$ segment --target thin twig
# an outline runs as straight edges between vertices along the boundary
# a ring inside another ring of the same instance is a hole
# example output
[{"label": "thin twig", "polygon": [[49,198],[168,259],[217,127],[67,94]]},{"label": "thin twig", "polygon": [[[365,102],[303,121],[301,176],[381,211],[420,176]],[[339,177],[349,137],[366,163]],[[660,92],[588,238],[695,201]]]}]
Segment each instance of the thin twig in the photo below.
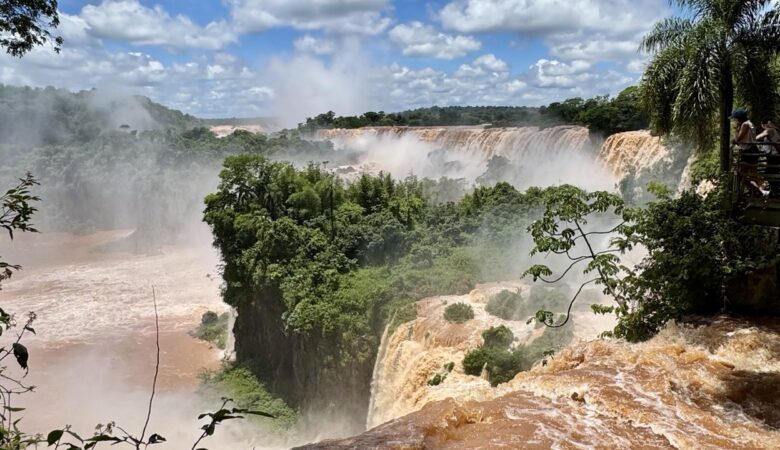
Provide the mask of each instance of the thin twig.
[{"label": "thin twig", "polygon": [[[596,268],[599,275],[606,288],[610,293],[617,303],[621,306],[624,304],[615,292],[610,284],[608,279],[602,271],[600,266],[597,266]],[[584,240],[587,246],[593,260],[596,260],[596,255],[589,240],[585,236]],[[578,221],[574,221],[580,233],[584,237],[584,233]]]},{"label": "thin twig", "polygon": [[567,324],[571,317],[571,312],[574,304],[576,300],[582,291],[585,286],[598,280],[598,278],[587,281],[582,284],[577,292],[573,297],[570,302],[568,307],[565,320],[561,323],[556,325],[554,324],[550,324],[544,323],[547,327],[552,328],[560,328]]},{"label": "thin twig", "polygon": [[544,282],[550,284],[556,283],[565,277],[572,268],[579,263],[588,259],[588,256],[582,256],[575,259],[571,259],[574,261],[558,278],[554,279],[548,280],[541,276],[537,277]]},{"label": "thin twig", "polygon": [[152,285],[152,290],[155,316],[156,338],[156,363],[153,384],[146,418],[141,435],[136,446],[140,450],[140,446],[144,439],[151,416],[154,397],[155,397],[156,385],[158,377],[160,364],[160,354],[159,331],[159,317],[158,315],[155,289]]}]

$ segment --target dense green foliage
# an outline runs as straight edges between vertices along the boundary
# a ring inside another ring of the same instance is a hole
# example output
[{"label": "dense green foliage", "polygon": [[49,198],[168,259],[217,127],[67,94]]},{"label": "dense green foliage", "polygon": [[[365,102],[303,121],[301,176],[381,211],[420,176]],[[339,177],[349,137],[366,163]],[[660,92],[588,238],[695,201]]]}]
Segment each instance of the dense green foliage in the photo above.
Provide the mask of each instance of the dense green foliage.
[{"label": "dense green foliage", "polygon": [[444,311],[444,319],[449,322],[458,324],[463,323],[474,318],[473,308],[469,305],[465,303],[456,303],[447,306]]},{"label": "dense green foliage", "polygon": [[510,329],[503,325],[496,327],[492,327],[482,332],[482,336],[484,341],[484,346],[491,348],[495,347],[500,348],[508,348],[512,343],[514,339],[514,335]]},{"label": "dense green foliage", "polygon": [[541,123],[546,120],[540,113],[538,108],[531,107],[471,106],[459,106],[441,107],[435,106],[428,108],[424,108],[388,114],[383,111],[377,112],[367,112],[360,116],[338,116],[332,111],[318,115],[313,118],[307,118],[305,123],[299,125],[299,130],[309,132],[319,129],[338,128],[358,128],[368,126],[450,126],[492,124],[496,126],[502,126],[523,125]]},{"label": "dense green foliage", "polygon": [[[457,247],[467,244],[470,234],[477,233],[482,216],[503,213],[499,206],[506,204],[525,205],[525,209],[509,213],[520,218],[536,204],[535,198],[524,196],[506,185],[476,190],[457,205],[428,203],[422,195],[422,183],[414,178],[399,182],[384,173],[376,177],[365,175],[349,186],[314,164],[301,171],[286,163],[269,161],[259,156],[244,155],[226,159],[219,192],[208,197],[205,220],[212,226],[217,244],[225,258],[226,298],[232,304],[242,301],[239,292],[249,282],[257,287],[272,286],[280,288],[288,310],[285,321],[292,330],[307,333],[315,330],[326,333],[338,330],[343,334],[357,324],[339,322],[356,320],[372,302],[391,303],[393,299],[417,299],[447,291],[454,293],[467,292],[478,278],[475,262]],[[353,331],[357,336],[365,332],[369,324],[365,322]],[[492,230],[493,235],[482,240],[498,239],[504,230]],[[345,318],[341,310],[351,312]]]},{"label": "dense green foliage", "polygon": [[[457,203],[435,204],[425,198],[422,182],[412,177],[399,182],[384,174],[377,176],[365,175],[349,185],[314,164],[300,171],[287,163],[269,161],[259,156],[243,155],[226,159],[219,190],[206,198],[206,216],[224,260],[225,300],[239,310],[239,333],[245,338],[237,341],[238,358],[257,360],[257,373],[283,382],[302,376],[298,370],[314,373],[320,384],[330,381],[341,387],[355,376],[370,378],[373,360],[384,323],[394,317],[397,324],[415,318],[415,301],[434,295],[468,293],[478,281],[487,280],[481,266],[495,267],[488,255],[495,261],[537,213],[543,190],[531,190],[523,195],[507,184],[477,189]],[[283,376],[273,371],[286,360],[281,345],[318,350],[295,356],[300,365],[292,365]],[[285,331],[263,339],[279,339],[279,345],[261,348],[247,343],[258,329]],[[279,386],[286,399],[306,386]],[[325,386],[309,383],[310,388],[325,396]],[[241,318],[253,314],[261,318],[242,324]],[[490,271],[492,281],[506,275],[500,271]],[[268,321],[259,328],[256,320]]]},{"label": "dense green foliage", "polygon": [[640,107],[637,87],[629,87],[612,99],[607,96],[598,96],[587,100],[577,97],[538,108],[526,107],[477,106],[473,107],[458,106],[425,108],[388,114],[384,112],[368,112],[360,116],[338,116],[332,111],[308,119],[297,128],[301,131],[312,132],[320,129],[339,128],[357,128],[369,126],[452,126],[489,124],[494,127],[523,126],[547,126],[563,124],[579,124],[587,127],[593,132],[607,136],[618,132],[643,129],[648,125],[646,115]]},{"label": "dense green foliage", "polygon": [[522,297],[519,293],[504,290],[489,300],[486,306],[485,310],[490,314],[505,320],[519,320],[523,318],[521,312],[524,303]]},{"label": "dense green foliage", "polygon": [[591,132],[601,133],[606,136],[620,132],[644,129],[648,127],[648,119],[644,111],[640,106],[638,87],[629,87],[620,92],[616,97],[611,99],[607,96],[600,96],[585,100],[578,98],[574,98],[559,102],[552,103],[543,110],[543,114],[556,118],[565,123],[573,123],[587,126]]},{"label": "dense green foliage", "polygon": [[[659,198],[642,210],[626,208],[620,197],[604,192],[586,193],[577,188],[564,186],[550,191],[545,201],[547,209],[543,217],[530,227],[536,246],[533,252],[549,252],[567,256],[571,263],[556,276],[548,266],[535,265],[525,272],[540,281],[562,281],[579,263],[581,272],[589,279],[582,286],[594,283],[602,288],[604,293],[615,301],[615,306],[591,305],[596,313],[615,313],[618,319],[617,327],[608,334],[634,341],[645,340],[653,335],[667,322],[691,314],[710,314],[728,308],[723,293],[728,282],[766,267],[774,267],[778,260],[777,243],[770,228],[740,224],[722,209],[722,200],[717,191],[705,197],[690,191],[684,192],[677,198],[672,198],[666,189],[653,189]],[[620,255],[636,246],[642,247],[649,252],[636,267],[630,268],[623,264]],[[553,312],[545,309],[551,305],[541,305],[534,318],[548,326],[559,327],[567,323],[555,320]],[[588,222],[596,219],[609,224],[604,228],[588,228]],[[569,311],[581,293],[582,288],[569,297]],[[607,235],[607,240],[597,241],[599,235]]]},{"label": "dense green foliage", "polygon": [[732,304],[726,301],[724,288],[728,283],[766,267],[774,267],[778,262],[778,248],[774,232],[769,228],[742,224],[733,219],[722,209],[722,199],[717,191],[705,197],[686,190],[678,199],[662,193],[658,201],[651,203],[639,219],[636,227],[637,241],[650,252],[636,268],[636,274],[626,279],[626,289],[635,306],[630,312],[622,317],[614,333],[633,341],[646,339],[656,333],[667,320],[678,319],[691,314],[711,314],[719,311],[739,309],[738,298],[732,298]]},{"label": "dense green foliage", "polygon": [[469,352],[465,355],[462,365],[466,374],[476,376],[481,376],[483,370],[487,371],[490,383],[494,386],[510,381],[520,372],[528,370],[539,360],[568,344],[573,336],[571,327],[560,329],[547,328],[539,337],[524,345],[519,345],[513,348],[509,348],[515,337],[505,326],[489,328],[482,333],[486,343],[476,349]]}]

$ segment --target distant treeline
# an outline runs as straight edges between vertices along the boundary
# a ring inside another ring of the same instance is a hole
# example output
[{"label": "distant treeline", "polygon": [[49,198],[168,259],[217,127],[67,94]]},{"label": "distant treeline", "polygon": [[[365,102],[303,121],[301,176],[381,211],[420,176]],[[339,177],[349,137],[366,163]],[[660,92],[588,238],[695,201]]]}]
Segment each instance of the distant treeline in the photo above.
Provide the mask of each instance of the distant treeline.
[{"label": "distant treeline", "polygon": [[299,124],[298,129],[303,132],[313,132],[320,129],[341,128],[357,128],[371,126],[451,126],[488,125],[495,127],[524,126],[551,126],[565,124],[576,124],[588,127],[593,132],[607,136],[618,132],[643,129],[648,127],[648,118],[641,108],[637,87],[629,87],[613,98],[606,96],[599,96],[588,99],[577,97],[539,107],[511,106],[458,106],[422,108],[395,113],[375,112],[367,112],[359,116],[338,116],[332,111],[318,115],[313,118],[307,118],[305,123]]}]

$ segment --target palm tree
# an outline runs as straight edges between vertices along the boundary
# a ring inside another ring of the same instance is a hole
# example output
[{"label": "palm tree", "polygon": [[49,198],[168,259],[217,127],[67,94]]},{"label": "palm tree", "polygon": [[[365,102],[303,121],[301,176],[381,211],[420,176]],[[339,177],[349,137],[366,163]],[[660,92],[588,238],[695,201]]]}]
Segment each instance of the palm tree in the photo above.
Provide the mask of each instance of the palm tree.
[{"label": "palm tree", "polygon": [[735,96],[748,107],[753,116],[768,116],[776,111],[780,75],[774,63],[780,51],[780,6],[774,0],[671,0],[670,4],[678,6],[684,13],[682,17],[671,17],[657,23],[642,42],[640,49],[654,54],[642,78],[641,95],[654,128],[661,133],[675,132],[696,142],[701,150],[708,150],[714,142],[712,130],[716,117],[720,127],[720,159],[722,172],[729,171],[730,126],[728,117],[734,105]]}]

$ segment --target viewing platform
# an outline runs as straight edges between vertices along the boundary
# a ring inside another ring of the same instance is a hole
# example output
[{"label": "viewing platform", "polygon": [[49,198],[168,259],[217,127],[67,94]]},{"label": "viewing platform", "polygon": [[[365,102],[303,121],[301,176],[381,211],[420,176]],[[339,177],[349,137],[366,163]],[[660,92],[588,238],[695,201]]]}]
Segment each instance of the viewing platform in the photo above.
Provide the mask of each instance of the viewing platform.
[{"label": "viewing platform", "polygon": [[[732,146],[731,155],[731,162],[729,196],[730,207],[736,219],[748,224],[780,227],[780,154],[773,154],[761,151],[741,151]],[[760,149],[767,147],[766,143],[753,143]]]}]

